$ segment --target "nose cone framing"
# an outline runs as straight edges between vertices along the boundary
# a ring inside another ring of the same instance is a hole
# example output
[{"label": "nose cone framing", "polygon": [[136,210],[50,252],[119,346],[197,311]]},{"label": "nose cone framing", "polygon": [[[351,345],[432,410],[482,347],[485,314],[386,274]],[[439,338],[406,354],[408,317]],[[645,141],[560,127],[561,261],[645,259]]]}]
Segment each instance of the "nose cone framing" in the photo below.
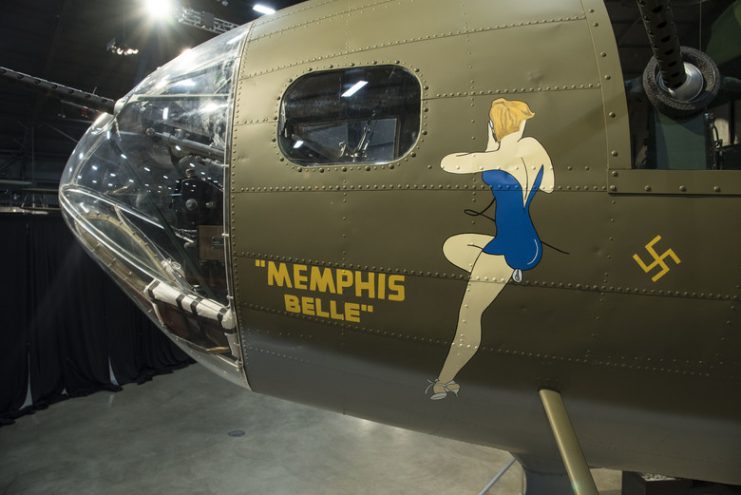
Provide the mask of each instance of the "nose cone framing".
[{"label": "nose cone framing", "polygon": [[247,386],[240,364],[241,358],[227,279],[227,252],[224,217],[224,184],[228,165],[235,71],[241,44],[249,29],[247,24],[187,52],[155,71],[119,102],[115,115],[102,114],[81,139],[66,167],[60,186],[60,201],[67,223],[84,246],[139,306],[150,315],[173,341],[198,361],[236,383]]}]

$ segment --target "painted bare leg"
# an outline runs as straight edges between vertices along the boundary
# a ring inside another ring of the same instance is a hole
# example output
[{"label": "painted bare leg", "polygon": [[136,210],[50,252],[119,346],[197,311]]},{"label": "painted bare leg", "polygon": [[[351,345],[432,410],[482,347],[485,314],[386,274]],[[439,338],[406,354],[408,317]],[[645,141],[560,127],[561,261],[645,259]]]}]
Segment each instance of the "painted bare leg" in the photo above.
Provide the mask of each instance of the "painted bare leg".
[{"label": "painted bare leg", "polygon": [[512,274],[512,270],[501,256],[482,255],[476,262],[474,267],[462,301],[455,335],[446,359],[437,380],[432,385],[432,399],[443,399],[449,391],[457,394],[460,387],[454,380],[458,373],[478,351],[481,340],[481,317],[486,309],[502,291]]}]

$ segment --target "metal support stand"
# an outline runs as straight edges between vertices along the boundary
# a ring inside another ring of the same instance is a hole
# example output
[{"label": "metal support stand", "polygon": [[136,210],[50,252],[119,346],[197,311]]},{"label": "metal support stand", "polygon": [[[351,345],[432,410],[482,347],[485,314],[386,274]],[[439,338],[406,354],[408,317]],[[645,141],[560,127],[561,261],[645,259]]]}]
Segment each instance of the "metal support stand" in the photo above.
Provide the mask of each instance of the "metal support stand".
[{"label": "metal support stand", "polygon": [[541,390],[539,393],[547,416],[575,495],[599,495],[594,481],[563,402],[561,395],[557,392],[549,390]]},{"label": "metal support stand", "polygon": [[552,473],[542,473],[523,468],[524,480],[524,484],[523,495],[572,495],[573,493],[571,482],[566,474]]}]

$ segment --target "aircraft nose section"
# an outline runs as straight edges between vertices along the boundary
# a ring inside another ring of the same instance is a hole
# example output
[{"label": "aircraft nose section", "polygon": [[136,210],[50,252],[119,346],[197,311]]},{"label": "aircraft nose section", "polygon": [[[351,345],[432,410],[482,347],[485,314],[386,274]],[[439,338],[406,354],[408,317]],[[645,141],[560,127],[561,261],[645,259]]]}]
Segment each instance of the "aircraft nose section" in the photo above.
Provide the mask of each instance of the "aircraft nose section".
[{"label": "aircraft nose section", "polygon": [[[96,260],[112,275],[127,294],[155,319],[171,338],[195,358],[231,374],[240,358],[234,318],[228,295],[224,210],[224,184],[228,153],[230,124],[233,108],[233,84],[239,49],[249,27],[245,25],[185,53],[149,76],[117,104],[116,116],[102,114],[82,138],[68,162],[60,186],[60,202],[68,225]],[[244,382],[239,372],[234,381]]]}]

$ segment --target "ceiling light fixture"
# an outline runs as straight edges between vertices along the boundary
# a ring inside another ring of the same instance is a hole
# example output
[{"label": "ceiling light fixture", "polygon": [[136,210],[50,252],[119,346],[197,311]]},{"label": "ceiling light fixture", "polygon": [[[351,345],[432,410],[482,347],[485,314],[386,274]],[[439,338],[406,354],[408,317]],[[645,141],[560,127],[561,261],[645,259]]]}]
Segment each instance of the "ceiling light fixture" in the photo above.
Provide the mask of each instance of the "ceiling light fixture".
[{"label": "ceiling light fixture", "polygon": [[173,0],[144,0],[144,5],[149,15],[154,19],[159,21],[174,17],[175,6]]},{"label": "ceiling light fixture", "polygon": [[271,15],[276,13],[276,10],[268,6],[261,4],[258,3],[253,6],[253,10],[261,14],[267,15]]},{"label": "ceiling light fixture", "polygon": [[107,51],[117,55],[124,56],[129,56],[136,55],[140,52],[138,49],[130,47],[124,42],[119,41],[117,38],[113,38],[106,46]]}]

